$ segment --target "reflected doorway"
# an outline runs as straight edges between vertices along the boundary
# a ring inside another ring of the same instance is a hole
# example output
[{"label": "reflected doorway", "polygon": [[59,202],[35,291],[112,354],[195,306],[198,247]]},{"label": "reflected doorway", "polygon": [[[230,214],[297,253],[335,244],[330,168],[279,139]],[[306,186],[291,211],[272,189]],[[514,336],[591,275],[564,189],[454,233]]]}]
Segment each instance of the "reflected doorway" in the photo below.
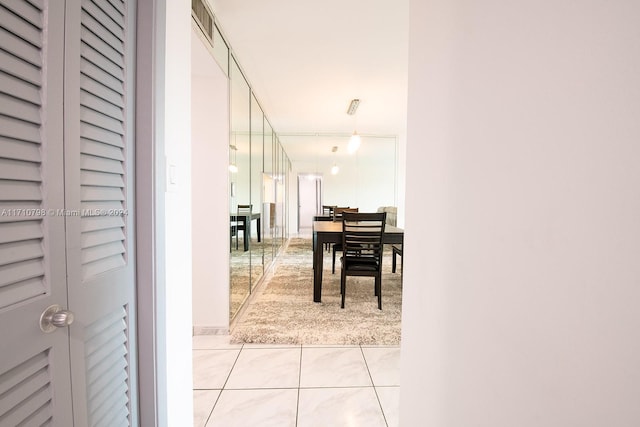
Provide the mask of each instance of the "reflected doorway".
[{"label": "reflected doorway", "polygon": [[322,199],[322,176],[317,174],[305,173],[300,173],[298,176],[298,234],[311,234],[313,217],[321,213]]}]

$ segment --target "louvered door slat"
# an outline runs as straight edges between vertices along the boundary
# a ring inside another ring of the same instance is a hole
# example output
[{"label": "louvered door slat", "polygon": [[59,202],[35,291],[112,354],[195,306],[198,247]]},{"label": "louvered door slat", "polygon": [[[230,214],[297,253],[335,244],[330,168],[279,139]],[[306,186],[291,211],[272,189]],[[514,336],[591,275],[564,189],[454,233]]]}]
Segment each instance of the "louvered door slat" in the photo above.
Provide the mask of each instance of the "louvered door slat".
[{"label": "louvered door slat", "polygon": [[[14,14],[3,12],[2,26],[7,30],[19,36],[33,45],[40,48],[42,48],[41,29],[33,25],[25,19]],[[8,4],[16,8],[20,7],[19,2],[15,1]]]},{"label": "louvered door slat", "polygon": [[83,91],[81,94],[81,104],[87,107],[92,110],[99,112],[108,116],[120,122],[124,122],[124,117],[123,110],[119,106],[109,102],[105,100],[87,92]]},{"label": "louvered door slat", "polygon": [[42,388],[47,386],[49,382],[49,376],[45,369],[44,371],[40,371],[29,377],[24,380],[19,388],[13,393],[9,393],[5,395],[0,395],[0,408],[15,407]]},{"label": "louvered door slat", "polygon": [[80,79],[82,90],[87,93],[91,93],[91,94],[112,104],[118,106],[123,105],[123,98],[122,94],[102,84],[91,78],[86,75],[81,75]]},{"label": "louvered door slat", "polygon": [[104,244],[112,242],[124,240],[124,234],[121,228],[114,228],[112,229],[101,230],[91,233],[83,233],[82,237],[81,242],[83,248],[87,248]]},{"label": "louvered door slat", "polygon": [[80,128],[81,132],[81,136],[83,139],[95,141],[107,144],[116,147],[124,147],[122,139],[120,135],[109,132],[107,130],[96,127],[86,123],[81,123]]},{"label": "louvered door slat", "polygon": [[26,221],[11,223],[6,223],[0,224],[0,244],[11,242],[18,242],[35,239],[40,239],[44,236],[39,221],[31,220],[33,221]]},{"label": "louvered door slat", "polygon": [[[44,10],[44,4],[45,0],[26,0],[26,2],[30,4],[36,8],[41,11]],[[14,0],[17,1],[21,1],[19,0]]]},{"label": "louvered door slat", "polygon": [[121,2],[98,1],[92,0],[84,0],[82,4],[93,3],[97,5],[97,6],[107,14],[112,21],[124,29],[124,7]]},{"label": "louvered door slat", "polygon": [[123,369],[118,377],[104,388],[97,391],[95,395],[90,395],[90,399],[94,399],[102,404],[93,410],[95,411],[90,414],[90,418],[100,420],[108,417],[108,412],[111,408],[112,403],[111,398],[113,396],[122,396],[126,394],[127,388],[126,381],[127,377]]},{"label": "louvered door slat", "polygon": [[[112,376],[111,381],[101,385],[103,387],[91,386],[91,384],[88,388],[88,395],[90,399],[95,399],[98,401],[102,401],[106,395],[110,395],[118,392],[122,393],[126,392],[127,376],[125,369],[119,369],[117,374]],[[95,411],[97,411],[99,407],[95,407]],[[123,391],[122,387],[126,388]]]},{"label": "louvered door slat", "polygon": [[87,217],[85,221],[84,220],[82,226],[83,226],[82,230],[83,234],[89,232],[108,229],[113,228],[120,228],[124,227],[124,220],[119,216],[97,216],[95,217]]},{"label": "louvered door slat", "polygon": [[125,259],[120,255],[102,259],[82,266],[82,274],[83,280],[87,280],[88,278],[93,277],[106,271],[108,271],[123,267],[125,266]]},{"label": "louvered door slat", "polygon": [[29,83],[24,80],[8,74],[0,72],[0,87],[2,87],[2,91],[7,94],[16,98],[22,99],[35,105],[40,105],[41,100],[40,98],[39,87],[31,83]]},{"label": "louvered door slat", "polygon": [[44,254],[42,246],[39,240],[29,240],[27,241],[23,241],[12,243],[0,244],[0,266],[2,266],[22,261],[42,258]]},{"label": "louvered door slat", "polygon": [[118,120],[115,120],[108,116],[90,109],[83,107],[81,110],[81,120],[85,122],[120,135],[124,135],[124,127],[122,122]]},{"label": "louvered door slat", "polygon": [[87,367],[86,375],[90,420],[91,425],[116,425],[113,421],[113,415],[125,411],[128,417],[128,404],[129,382],[126,344],[127,340],[127,311],[123,306],[118,309],[100,318],[87,328],[87,338],[85,346],[86,363]]},{"label": "louvered door slat", "polygon": [[124,319],[126,313],[117,313],[121,315],[116,318],[110,317],[111,322],[107,324],[100,324],[104,329],[96,332],[86,343],[87,360],[91,366],[97,366],[101,360],[105,359],[110,355],[115,354],[120,347],[126,340],[126,336],[121,333],[126,329],[126,324]]},{"label": "louvered door slat", "polygon": [[82,186],[81,192],[84,201],[94,201],[117,200],[124,200],[124,194],[122,189],[113,187],[98,187]]},{"label": "louvered door slat", "polygon": [[19,282],[9,285],[0,287],[0,309],[5,308],[17,303],[22,302],[39,295],[43,295],[45,291],[44,285],[41,279],[37,278],[21,282]]},{"label": "louvered door slat", "polygon": [[[0,374],[0,425],[17,426],[21,421],[30,420],[23,425],[42,425],[31,423],[31,420],[46,420],[51,417],[49,405],[51,398],[50,382],[51,380],[48,368],[48,352],[45,351],[29,358],[24,362]],[[44,412],[45,416],[39,415]]]},{"label": "louvered door slat", "polygon": [[114,22],[104,11],[96,6],[93,2],[85,1],[83,4],[82,19],[88,22],[94,21],[99,23],[105,27],[110,33],[120,41],[124,41],[124,32],[122,27]]},{"label": "louvered door slat", "polygon": [[17,388],[18,385],[27,378],[35,374],[39,371],[48,366],[48,357],[46,352],[44,352],[27,359],[19,365],[14,367],[6,372],[0,374],[0,395],[4,394],[13,388]]},{"label": "louvered door slat", "polygon": [[82,249],[82,262],[86,264],[102,259],[111,257],[115,255],[124,254],[125,250],[123,245],[121,241],[119,242],[114,242],[98,246]]},{"label": "louvered door slat", "polygon": [[24,422],[33,414],[43,409],[43,407],[51,405],[51,396],[50,391],[47,387],[38,391],[34,394],[30,396],[21,405],[17,407],[2,420],[3,424],[7,426],[14,426],[25,425]]},{"label": "louvered door slat", "polygon": [[39,164],[35,163],[0,158],[0,179],[26,181],[32,181],[39,182],[41,181],[40,168]]},{"label": "louvered door slat", "polygon": [[44,215],[39,201],[0,201],[0,211],[2,215],[0,215],[0,224],[23,221],[31,221]]},{"label": "louvered door slat", "polygon": [[18,77],[37,86],[40,80],[40,71],[38,67],[3,51],[0,51],[0,70],[5,72],[15,77]]},{"label": "louvered door slat", "polygon": [[122,205],[121,201],[111,200],[99,201],[85,201],[81,203],[82,211],[85,212],[108,211],[107,215],[116,215],[116,216],[124,214],[120,211]]},{"label": "louvered door slat", "polygon": [[104,417],[103,419],[96,420],[95,425],[97,427],[111,427],[114,425],[112,419],[114,413],[123,408],[125,408],[128,401],[126,394],[120,394],[118,395],[111,395],[105,403],[104,401],[104,409],[103,413]]},{"label": "louvered door slat", "polygon": [[94,186],[99,187],[113,187],[124,188],[124,183],[122,175],[118,174],[98,172],[92,171],[81,171],[81,179],[84,185]]},{"label": "louvered door slat", "polygon": [[91,31],[119,54],[122,60],[121,65],[124,65],[122,54],[124,48],[123,35],[123,30],[110,19],[101,20],[97,19],[89,12],[91,11],[95,11],[95,9],[91,9],[83,8],[81,17],[84,27]]},{"label": "louvered door slat", "polygon": [[[126,360],[123,356],[113,359],[104,360],[100,365],[90,367],[87,374],[88,390],[88,395],[95,395],[103,388],[107,387],[117,379],[121,372],[125,372],[127,365]],[[93,406],[96,408],[100,406],[102,402],[98,402]]]},{"label": "louvered door slat", "polygon": [[0,116],[0,127],[5,137],[21,140],[27,142],[31,142],[36,143],[40,141],[40,129],[38,125],[23,121],[17,120],[4,116]]},{"label": "louvered door slat", "polygon": [[124,175],[124,166],[122,160],[104,158],[102,157],[88,156],[90,155],[83,154],[81,157],[81,166],[82,170],[88,170],[101,172],[105,172]]},{"label": "louvered door slat", "polygon": [[24,182],[4,180],[0,180],[0,194],[2,194],[3,199],[16,201],[21,200],[30,201],[37,200],[41,200],[41,193],[39,184],[32,182]]},{"label": "louvered door slat", "polygon": [[0,115],[2,115],[15,118],[38,125],[40,125],[40,106],[32,104],[25,103],[24,100],[20,100],[0,93]]},{"label": "louvered door slat", "polygon": [[97,427],[101,427],[105,426],[114,427],[129,427],[131,424],[129,420],[129,414],[128,407],[123,407],[118,411],[112,411],[109,418],[105,419],[103,423],[95,425]]},{"label": "louvered door slat", "polygon": [[40,30],[43,28],[43,21],[41,12],[43,8],[43,5],[36,7],[28,2],[20,0],[3,0],[3,6],[12,11],[21,18]]},{"label": "louvered door slat", "polygon": [[[90,46],[90,49],[97,53],[104,59],[114,65],[120,70],[124,67],[124,59],[122,54],[123,42],[112,36],[103,26],[89,17],[82,22],[88,27],[82,27],[82,38],[83,42]],[[101,60],[93,63],[102,68],[105,61]],[[83,58],[88,50],[82,49]]]},{"label": "louvered door slat", "polygon": [[27,143],[6,138],[0,136],[0,157],[8,159],[23,160],[33,162],[39,162],[40,160],[39,144]]},{"label": "louvered door slat", "polygon": [[0,26],[0,37],[6,41],[6,48],[7,52],[28,62],[35,65],[40,65],[41,62],[40,49],[27,42],[13,33]]},{"label": "louvered door slat", "polygon": [[84,60],[81,64],[81,72],[88,77],[108,88],[116,92],[123,96],[124,92],[122,85],[122,81],[107,72],[102,68],[98,67],[92,63]]},{"label": "louvered door slat", "polygon": [[30,415],[23,423],[24,426],[32,426],[47,427],[52,425],[52,417],[50,405],[46,405],[41,407],[35,412]]},{"label": "louvered door slat", "polygon": [[[106,144],[90,140],[82,139],[81,142],[81,150],[83,153],[98,157],[116,160],[121,161],[125,160],[121,148]],[[2,149],[0,144],[0,153]]]},{"label": "louvered door slat", "polygon": [[44,267],[40,259],[31,259],[25,261],[8,264],[0,266],[0,287],[3,287],[36,278],[44,277]]}]

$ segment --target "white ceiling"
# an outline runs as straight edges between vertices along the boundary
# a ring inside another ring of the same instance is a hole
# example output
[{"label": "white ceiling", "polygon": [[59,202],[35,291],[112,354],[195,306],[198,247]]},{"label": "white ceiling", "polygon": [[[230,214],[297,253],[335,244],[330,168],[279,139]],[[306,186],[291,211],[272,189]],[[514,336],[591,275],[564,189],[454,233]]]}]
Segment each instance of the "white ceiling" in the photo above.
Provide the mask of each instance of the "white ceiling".
[{"label": "white ceiling", "polygon": [[[210,0],[211,6],[222,30],[267,116],[293,162],[309,155],[309,138],[295,138],[295,134],[319,134],[314,140],[316,150],[331,155],[330,146],[346,144],[347,136],[355,130],[364,135],[404,135],[406,124],[408,27],[408,0],[387,1],[375,0]],[[354,117],[345,113],[352,98],[360,98],[360,105]],[[341,138],[328,138],[328,134],[346,135]]]}]

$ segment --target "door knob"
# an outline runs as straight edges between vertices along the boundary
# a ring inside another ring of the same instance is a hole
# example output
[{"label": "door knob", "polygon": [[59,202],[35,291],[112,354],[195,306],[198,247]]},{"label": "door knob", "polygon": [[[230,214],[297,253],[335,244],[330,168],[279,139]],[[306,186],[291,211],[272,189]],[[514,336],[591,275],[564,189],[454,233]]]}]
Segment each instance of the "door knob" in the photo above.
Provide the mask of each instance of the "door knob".
[{"label": "door knob", "polygon": [[54,304],[45,309],[40,318],[40,328],[43,332],[48,333],[53,332],[56,328],[67,327],[74,321],[74,315],[71,311],[63,309],[60,305]]}]

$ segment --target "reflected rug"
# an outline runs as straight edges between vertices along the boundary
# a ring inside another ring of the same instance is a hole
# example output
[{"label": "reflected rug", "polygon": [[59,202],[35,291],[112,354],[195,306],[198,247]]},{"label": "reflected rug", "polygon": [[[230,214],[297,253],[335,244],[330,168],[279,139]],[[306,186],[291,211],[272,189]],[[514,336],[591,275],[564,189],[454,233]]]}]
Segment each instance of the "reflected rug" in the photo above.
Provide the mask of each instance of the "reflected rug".
[{"label": "reflected rug", "polygon": [[340,309],[340,261],[336,259],[336,274],[331,274],[331,252],[324,252],[322,303],[313,303],[312,239],[292,238],[285,252],[281,254],[272,276],[259,288],[231,333],[232,343],[247,343],[365,345],[400,345],[402,292],[400,271],[391,274],[391,248],[385,248],[382,284],[382,310],[377,309],[377,299],[374,295],[374,279],[363,277],[347,277],[345,309]]}]

